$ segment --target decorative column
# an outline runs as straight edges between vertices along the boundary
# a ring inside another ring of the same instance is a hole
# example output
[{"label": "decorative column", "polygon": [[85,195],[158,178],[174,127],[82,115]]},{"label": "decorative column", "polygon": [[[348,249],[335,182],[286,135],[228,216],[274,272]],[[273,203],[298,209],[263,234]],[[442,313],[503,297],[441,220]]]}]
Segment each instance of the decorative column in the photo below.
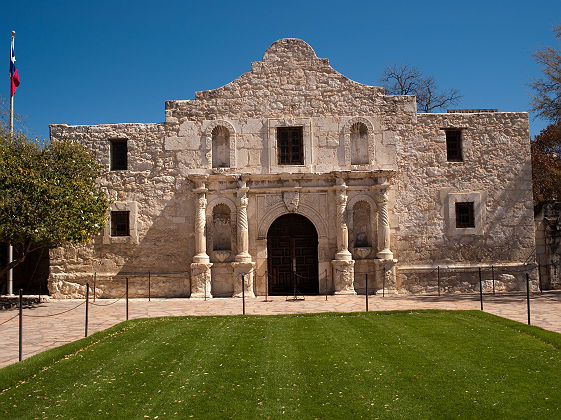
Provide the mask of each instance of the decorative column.
[{"label": "decorative column", "polygon": [[384,260],[393,260],[393,254],[390,249],[390,229],[388,213],[388,197],[387,188],[383,188],[379,190],[377,203],[378,207],[379,224],[380,228],[379,232],[378,245],[379,252],[377,253],[377,257]]},{"label": "decorative column", "polygon": [[380,251],[376,254],[379,259],[376,263],[376,281],[379,289],[385,284],[385,293],[396,293],[396,266],[397,260],[393,259],[393,254],[390,248],[390,228],[388,210],[388,185],[385,178],[380,179],[383,188],[377,190],[377,195],[376,200],[378,207],[378,222],[379,227],[378,236],[378,248]]},{"label": "decorative column", "polygon": [[205,184],[201,180],[193,191],[196,196],[195,217],[195,251],[196,255],[193,258],[193,262],[191,265],[191,298],[198,298],[211,297],[211,269],[212,265],[206,251],[206,205],[207,205]]},{"label": "decorative column", "polygon": [[337,216],[336,220],[337,226],[337,251],[335,258],[332,262],[334,283],[334,294],[356,294],[354,287],[354,261],[351,254],[348,249],[348,230],[346,218],[347,194],[347,187],[343,179],[338,178],[335,190],[337,197]]},{"label": "decorative column", "polygon": [[249,252],[249,240],[248,217],[247,209],[249,201],[247,194],[249,190],[245,181],[241,180],[238,183],[237,199],[238,197],[237,232],[237,245],[238,253],[235,257],[235,262],[232,263],[234,270],[234,297],[242,297],[242,275],[245,280],[244,284],[245,296],[250,297],[254,297],[253,287],[254,269],[255,265]]},{"label": "decorative column", "polygon": [[251,261],[251,256],[249,253],[249,239],[248,220],[247,209],[249,201],[247,195],[249,188],[247,188],[245,181],[240,181],[237,194],[238,202],[237,229],[237,245],[238,253],[235,258],[235,262],[247,262]]}]

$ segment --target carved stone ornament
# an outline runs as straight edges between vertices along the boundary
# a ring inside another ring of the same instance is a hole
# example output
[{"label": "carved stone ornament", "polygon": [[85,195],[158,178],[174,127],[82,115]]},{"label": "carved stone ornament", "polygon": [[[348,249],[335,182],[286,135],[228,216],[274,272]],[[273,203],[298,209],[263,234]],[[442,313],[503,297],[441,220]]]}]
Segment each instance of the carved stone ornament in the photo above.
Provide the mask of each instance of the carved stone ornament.
[{"label": "carved stone ornament", "polygon": [[298,207],[300,199],[299,192],[297,191],[290,191],[286,192],[283,192],[283,200],[288,211],[292,213],[296,211]]}]

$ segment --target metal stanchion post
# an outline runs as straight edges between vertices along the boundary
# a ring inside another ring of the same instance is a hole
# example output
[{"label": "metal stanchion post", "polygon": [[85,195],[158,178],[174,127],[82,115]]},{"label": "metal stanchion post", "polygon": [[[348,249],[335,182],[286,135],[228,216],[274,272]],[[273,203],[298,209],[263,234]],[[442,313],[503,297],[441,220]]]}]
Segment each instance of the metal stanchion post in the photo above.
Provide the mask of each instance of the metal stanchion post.
[{"label": "metal stanchion post", "polygon": [[19,288],[19,361],[23,360],[22,359],[22,320],[23,316],[22,312],[23,296],[23,290]]},{"label": "metal stanchion post", "polygon": [[148,272],[148,299],[150,302],[151,298],[151,274],[152,273]]},{"label": "metal stanchion post", "polygon": [[482,282],[481,267],[479,267],[479,276],[480,294],[480,303],[481,311],[483,311],[483,301],[482,286]]},{"label": "metal stanchion post", "polygon": [[437,274],[438,290],[438,296],[440,296],[440,270],[438,265],[437,268]]},{"label": "metal stanchion post", "polygon": [[268,298],[268,294],[269,280],[268,273],[269,272],[265,271],[266,279],[267,279],[266,284],[266,297],[265,302],[269,302]]},{"label": "metal stanchion post", "polygon": [[89,295],[89,283],[86,283],[86,297],[85,308],[86,306],[85,315],[85,337],[87,337],[88,333],[88,315]]},{"label": "metal stanchion post", "polygon": [[126,320],[130,319],[129,318],[129,288],[128,277],[126,277]]},{"label": "metal stanchion post", "polygon": [[242,274],[242,312],[245,316],[245,275]]},{"label": "metal stanchion post", "polygon": [[296,277],[294,269],[292,273],[293,283],[293,301],[296,301],[297,296],[296,295]]},{"label": "metal stanchion post", "polygon": [[382,287],[383,291],[383,295],[382,295],[384,298],[385,294],[385,285],[386,271],[386,267],[384,267],[383,270],[383,289]]},{"label": "metal stanchion post", "polygon": [[366,272],[365,277],[365,286],[366,304],[366,311],[367,313],[369,309],[368,304],[369,304],[368,299],[368,275]]},{"label": "metal stanchion post", "polygon": [[528,319],[527,321],[529,326],[531,324],[530,317],[530,305],[529,286],[529,275],[530,274],[526,273],[526,289],[527,307],[527,312]]},{"label": "metal stanchion post", "polygon": [[542,264],[538,263],[538,281],[540,293],[541,295],[543,292],[542,288],[541,273],[541,265]]},{"label": "metal stanchion post", "polygon": [[494,271],[494,267],[493,265],[491,266],[492,276],[493,293],[493,295],[495,295],[495,282]]},{"label": "metal stanchion post", "polygon": [[96,272],[94,272],[93,287],[93,302],[95,302],[96,296]]},{"label": "metal stanchion post", "polygon": [[327,270],[325,270],[325,299],[327,302],[328,298],[327,281]]}]

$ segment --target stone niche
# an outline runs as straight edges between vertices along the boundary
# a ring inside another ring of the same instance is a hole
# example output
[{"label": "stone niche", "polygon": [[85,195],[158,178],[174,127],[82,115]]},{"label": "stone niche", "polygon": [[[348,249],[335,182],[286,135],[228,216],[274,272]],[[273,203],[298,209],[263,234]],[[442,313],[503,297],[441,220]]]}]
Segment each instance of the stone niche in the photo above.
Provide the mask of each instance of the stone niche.
[{"label": "stone niche", "polygon": [[229,132],[227,128],[221,125],[215,127],[212,131],[212,168],[225,168],[230,167],[230,136]]},{"label": "stone niche", "polygon": [[349,247],[354,259],[357,261],[376,258],[377,246],[377,209],[375,203],[369,197],[362,194],[350,200],[347,212],[349,231]]},{"label": "stone niche", "polygon": [[226,297],[232,296],[233,290],[233,269],[232,265],[236,252],[236,207],[234,201],[228,196],[217,193],[214,189],[217,185],[212,184],[212,191],[207,209],[207,222],[206,226],[207,244],[207,253],[212,264],[211,271],[211,296]]},{"label": "stone niche", "polygon": [[[220,204],[214,207],[212,215],[212,234],[213,238],[212,243],[213,254],[216,251],[231,251],[232,231],[232,227],[230,215],[230,210],[228,206],[224,204]],[[224,258],[217,258],[219,262],[223,262]]]},{"label": "stone niche", "polygon": [[368,129],[366,125],[362,122],[355,122],[351,127],[350,137],[351,147],[351,165],[364,164],[369,164],[369,156]]}]

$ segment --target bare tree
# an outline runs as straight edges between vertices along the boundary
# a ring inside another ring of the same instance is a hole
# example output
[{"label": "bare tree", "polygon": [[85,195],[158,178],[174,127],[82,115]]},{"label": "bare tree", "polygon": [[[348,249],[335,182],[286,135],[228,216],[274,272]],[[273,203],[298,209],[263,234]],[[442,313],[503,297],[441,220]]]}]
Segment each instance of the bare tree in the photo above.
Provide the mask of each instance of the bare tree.
[{"label": "bare tree", "polygon": [[[536,80],[529,85],[536,91],[532,96],[531,109],[539,116],[554,123],[561,123],[561,51],[548,47],[537,51],[534,55],[537,62],[541,65],[544,76]],[[561,39],[561,24],[554,29],[555,37]]]},{"label": "bare tree", "polygon": [[386,67],[383,72],[380,80],[387,94],[398,95],[416,95],[418,108],[421,112],[432,112],[458,103],[462,97],[461,93],[456,89],[452,89],[439,91],[436,82],[432,76],[423,76],[417,68],[405,64],[401,65],[394,65]]},{"label": "bare tree", "polygon": [[[10,99],[0,95],[0,126],[9,127],[9,107]],[[14,125],[19,127],[20,130],[25,132],[27,129],[25,123],[25,117],[17,113],[14,113]]]}]

